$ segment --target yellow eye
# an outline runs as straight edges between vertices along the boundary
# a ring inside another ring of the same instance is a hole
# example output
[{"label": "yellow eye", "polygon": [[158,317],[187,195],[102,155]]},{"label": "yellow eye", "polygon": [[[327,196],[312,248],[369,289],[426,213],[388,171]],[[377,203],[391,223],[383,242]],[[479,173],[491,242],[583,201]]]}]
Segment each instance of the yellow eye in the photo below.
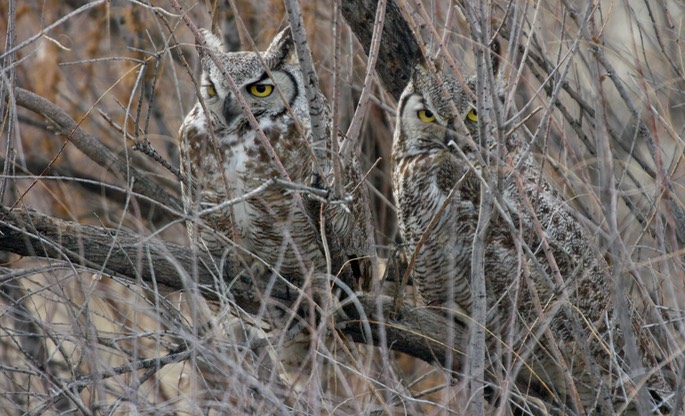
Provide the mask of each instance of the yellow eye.
[{"label": "yellow eye", "polygon": [[467,115],[467,119],[473,122],[477,122],[478,120],[478,115],[477,110],[473,109],[471,109]]},{"label": "yellow eye", "polygon": [[215,97],[217,94],[214,84],[212,84],[210,83],[207,87],[206,91],[208,96],[211,98]]},{"label": "yellow eye", "polygon": [[254,84],[250,86],[249,85],[248,90],[253,96],[258,97],[268,97],[273,91],[273,87],[272,85],[264,84]]},{"label": "yellow eye", "polygon": [[418,118],[423,122],[428,123],[430,123],[436,120],[436,119],[435,115],[429,110],[424,110],[419,110],[417,113]]}]

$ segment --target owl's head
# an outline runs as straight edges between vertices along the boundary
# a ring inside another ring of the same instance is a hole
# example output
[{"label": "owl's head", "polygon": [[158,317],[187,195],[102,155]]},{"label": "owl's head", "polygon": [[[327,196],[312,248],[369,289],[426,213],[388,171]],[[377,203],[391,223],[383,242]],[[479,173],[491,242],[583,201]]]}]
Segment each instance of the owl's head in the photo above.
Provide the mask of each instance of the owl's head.
[{"label": "owl's head", "polygon": [[434,150],[445,149],[451,141],[460,142],[459,138],[469,134],[474,135],[477,130],[478,115],[476,110],[475,97],[472,92],[475,86],[475,79],[469,79],[465,84],[461,83],[448,71],[440,71],[438,75],[434,74],[423,64],[416,64],[411,79],[401,96],[399,103],[395,135],[396,145],[409,155]]},{"label": "owl's head", "polygon": [[[280,32],[265,52],[226,52],[220,39],[209,31],[203,30],[206,43],[197,47],[202,63],[201,92],[206,105],[228,128],[243,120],[243,111],[230,88],[225,75],[206,50],[211,49],[222,64],[224,70],[234,81],[257,119],[265,120],[285,114],[289,105],[295,111],[306,107],[305,97],[300,92],[301,78],[299,67],[290,63],[290,57],[293,50],[293,42],[289,27]],[[300,117],[304,117],[308,114],[295,114]]]}]

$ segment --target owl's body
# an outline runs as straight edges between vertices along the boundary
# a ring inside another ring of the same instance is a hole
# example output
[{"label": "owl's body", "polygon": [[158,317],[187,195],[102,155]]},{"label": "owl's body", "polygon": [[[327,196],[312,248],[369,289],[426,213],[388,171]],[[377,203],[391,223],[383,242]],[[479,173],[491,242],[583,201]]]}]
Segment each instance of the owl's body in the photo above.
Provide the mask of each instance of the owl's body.
[{"label": "owl's body", "polygon": [[[551,394],[550,401],[563,404],[571,402],[569,387],[553,349],[543,330],[548,326],[570,370],[585,410],[589,411],[602,404],[601,390],[593,373],[600,375],[613,394],[618,392],[615,376],[623,376],[618,368],[627,368],[623,341],[613,310],[613,287],[607,265],[587,231],[578,223],[562,198],[540,173],[540,169],[515,135],[504,140],[502,158],[489,164],[487,174],[499,176],[496,204],[485,239],[484,272],[488,308],[486,326],[493,335],[487,345],[494,368],[499,367],[496,350],[514,349],[514,366],[521,355],[530,367],[522,366],[519,378],[527,379],[532,387]],[[452,316],[464,314],[460,319],[467,322],[472,310],[471,275],[472,248],[478,221],[484,170],[478,156],[486,153],[475,149],[473,143],[479,143],[477,116],[473,96],[451,77],[443,74],[444,83],[439,82],[420,66],[401,97],[393,146],[393,193],[398,206],[398,217],[401,234],[407,246],[407,258],[414,256],[412,278],[424,304]],[[640,343],[643,365],[648,369],[656,364],[649,337],[636,314],[631,318]],[[495,157],[496,144],[491,136],[481,144]],[[657,389],[665,386],[664,380],[651,377]],[[625,401],[625,395],[607,398],[612,402]],[[592,364],[583,359],[593,357]],[[595,334],[606,344],[599,343]]]},{"label": "owl's body", "polygon": [[[203,70],[201,83],[204,105],[199,101],[187,116],[180,130],[181,171],[188,177],[182,187],[184,201],[187,211],[195,213],[244,196],[274,178],[295,184],[310,185],[316,165],[324,180],[331,180],[330,155],[330,138],[312,144],[310,137],[310,117],[299,66],[288,63],[293,46],[290,32],[287,28],[276,37],[266,52],[222,52],[220,40],[206,31],[207,47],[212,49],[240,90],[262,132],[254,129],[228,86],[225,77],[208,54],[199,46]],[[308,198],[282,186],[272,185],[250,197],[206,214],[191,239],[202,249],[220,255],[235,244],[298,285],[309,272],[326,272],[326,264],[319,238],[318,206]],[[347,213],[341,206],[324,206],[324,215],[332,224],[330,228],[337,238],[345,243],[346,254],[363,256],[367,247],[362,221],[356,222],[347,218]],[[343,179],[347,192],[357,185],[352,169],[348,168]],[[354,194],[362,206],[365,195],[361,190]]]}]

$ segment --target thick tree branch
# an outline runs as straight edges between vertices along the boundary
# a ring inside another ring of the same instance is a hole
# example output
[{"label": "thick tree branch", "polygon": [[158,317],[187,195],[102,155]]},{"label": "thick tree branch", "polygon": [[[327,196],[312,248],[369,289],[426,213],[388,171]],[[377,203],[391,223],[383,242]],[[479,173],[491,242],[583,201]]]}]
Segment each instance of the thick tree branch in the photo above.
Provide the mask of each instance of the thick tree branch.
[{"label": "thick tree branch", "polygon": [[377,345],[379,331],[384,330],[387,341],[387,347],[392,350],[402,352],[429,363],[439,363],[443,368],[450,359],[452,370],[457,371],[461,370],[468,337],[468,328],[464,322],[456,322],[454,326],[454,337],[451,341],[448,337],[447,323],[442,317],[426,309],[419,309],[406,303],[402,304],[396,315],[392,313],[394,308],[394,298],[387,296],[375,296],[371,294],[359,295],[359,302],[362,306],[367,320],[362,323],[359,311],[351,307],[346,308],[346,313],[351,318],[346,322],[341,322],[345,327],[343,332],[359,343],[367,343],[362,325],[367,322],[371,328],[374,337],[373,344]]},{"label": "thick tree branch", "polygon": [[[0,248],[24,256],[30,256],[62,260],[95,269],[107,274],[152,282],[153,279],[174,289],[184,289],[182,270],[193,270],[192,266],[182,269],[198,257],[198,275],[203,276],[212,274],[206,265],[211,263],[200,255],[196,255],[187,249],[170,243],[163,243],[152,239],[146,240],[139,236],[123,229],[115,230],[61,220],[29,210],[15,210],[0,213]],[[145,252],[150,261],[141,262],[141,254]],[[199,284],[211,284],[211,279],[199,280]],[[154,268],[150,268],[150,263],[154,264]]]},{"label": "thick tree branch", "polygon": [[[420,52],[418,44],[414,36],[396,3],[392,1],[387,1],[382,37],[378,55],[376,70],[385,88],[395,99],[399,99],[401,94],[410,78],[413,65]],[[342,14],[368,55],[371,48],[377,4],[377,1],[359,0],[342,1]]]},{"label": "thick tree branch", "polygon": [[78,123],[73,120],[64,110],[42,97],[30,91],[20,88],[14,88],[8,99],[14,98],[17,105],[25,108],[47,118],[59,134],[65,137],[92,160],[105,168],[117,177],[130,184],[133,192],[147,196],[159,202],[160,207],[166,207],[183,213],[183,209],[178,199],[172,196],[158,185],[151,181],[148,177],[137,170],[126,161],[121,159],[113,153],[95,137],[83,131]]},{"label": "thick tree branch", "polygon": [[[153,239],[145,239],[125,229],[115,230],[56,219],[33,211],[17,209],[0,213],[0,249],[21,255],[62,260],[97,270],[103,273],[137,282],[141,281],[175,290],[187,289],[189,277],[202,289],[202,295],[209,300],[215,299],[223,290],[217,283],[230,282],[230,295],[239,306],[248,312],[257,313],[260,303],[259,294],[266,291],[269,279],[253,279],[224,277],[218,280],[215,265],[221,261],[174,244]],[[388,348],[403,352],[425,361],[444,364],[449,348],[455,348],[450,355],[457,357],[455,369],[459,368],[467,331],[465,325],[457,323],[454,329],[455,337],[451,340],[447,338],[444,320],[433,312],[404,304],[395,318],[387,319],[393,306],[393,298],[365,293],[358,298],[361,309],[353,304],[345,308],[346,318],[338,321],[338,326],[356,342],[378,344],[378,331],[384,330]],[[269,286],[269,299],[287,307],[296,299],[284,284]],[[367,322],[371,329],[373,340],[366,339],[363,327]],[[230,265],[224,265],[223,270],[230,270]]]}]

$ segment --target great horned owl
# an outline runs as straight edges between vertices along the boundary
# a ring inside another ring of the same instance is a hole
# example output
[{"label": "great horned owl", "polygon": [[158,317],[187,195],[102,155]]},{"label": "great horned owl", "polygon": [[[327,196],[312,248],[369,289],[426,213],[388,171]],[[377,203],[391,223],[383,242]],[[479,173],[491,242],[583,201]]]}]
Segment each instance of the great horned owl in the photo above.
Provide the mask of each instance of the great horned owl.
[{"label": "great horned owl", "polygon": [[[220,39],[204,30],[206,45],[198,45],[202,68],[201,98],[186,117],[180,129],[178,144],[181,158],[181,170],[187,179],[182,183],[183,199],[187,212],[197,213],[212,207],[221,208],[207,213],[198,227],[199,233],[190,237],[202,249],[219,255],[234,244],[251,253],[295,284],[300,284],[309,273],[326,271],[326,258],[323,251],[320,228],[325,227],[328,245],[335,241],[344,257],[337,266],[368,254],[368,241],[364,223],[367,198],[365,185],[360,187],[356,159],[347,157],[339,180],[355,200],[349,210],[340,205],[324,205],[322,216],[313,200],[286,187],[275,185],[231,205],[220,206],[227,201],[242,197],[274,178],[298,185],[311,185],[317,176],[330,185],[333,178],[331,163],[331,135],[312,143],[310,116],[300,68],[289,61],[294,48],[290,30],[286,28],[277,35],[265,52],[225,52]],[[233,79],[262,131],[254,128],[229,86],[227,76]],[[208,52],[210,48],[223,67],[218,67]],[[330,116],[326,112],[323,119],[330,124]]]},{"label": "great horned owl", "polygon": [[[507,373],[519,366],[519,379],[557,406],[566,414],[579,410],[571,392],[577,391],[585,411],[616,406],[634,399],[634,383],[647,382],[655,398],[659,389],[669,390],[663,378],[649,371],[656,366],[652,340],[636,312],[630,317],[637,335],[644,373],[628,376],[621,370],[627,368],[624,342],[613,308],[613,285],[608,266],[589,234],[574,217],[570,208],[544,175],[516,133],[498,144],[494,135],[480,138],[475,97],[475,78],[461,84],[445,70],[435,74],[419,63],[399,102],[392,152],[393,195],[397,204],[400,231],[407,248],[407,258],[414,256],[412,279],[425,306],[468,316],[472,312],[471,261],[484,175],[499,175],[497,186],[487,191],[498,194],[486,238],[484,269],[488,311],[486,325],[491,336],[488,342],[491,375]],[[559,359],[564,360],[571,372],[574,389],[562,370]],[[514,351],[509,365],[496,351]],[[547,327],[553,335],[554,346],[545,332]]]}]

